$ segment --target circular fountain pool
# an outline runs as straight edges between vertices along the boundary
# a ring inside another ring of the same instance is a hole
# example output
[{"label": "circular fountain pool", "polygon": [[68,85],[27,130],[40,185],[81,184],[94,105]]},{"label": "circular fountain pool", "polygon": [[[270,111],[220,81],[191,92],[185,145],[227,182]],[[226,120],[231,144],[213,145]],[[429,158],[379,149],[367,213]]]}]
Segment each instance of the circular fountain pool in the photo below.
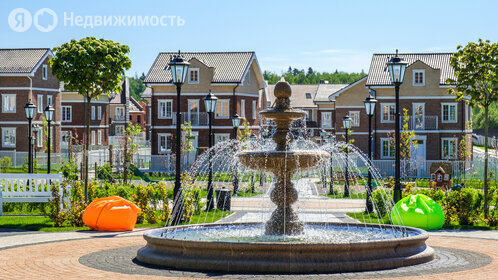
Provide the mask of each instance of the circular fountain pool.
[{"label": "circular fountain pool", "polygon": [[303,235],[264,235],[264,225],[253,223],[243,224],[216,224],[181,226],[152,230],[143,235],[148,244],[138,251],[137,258],[140,262],[178,269],[205,271],[236,272],[243,273],[323,273],[387,269],[422,263],[432,260],[434,255],[433,249],[425,245],[425,241],[428,237],[427,233],[415,228],[392,226],[383,226],[368,224],[348,225],[337,223],[305,223]]}]

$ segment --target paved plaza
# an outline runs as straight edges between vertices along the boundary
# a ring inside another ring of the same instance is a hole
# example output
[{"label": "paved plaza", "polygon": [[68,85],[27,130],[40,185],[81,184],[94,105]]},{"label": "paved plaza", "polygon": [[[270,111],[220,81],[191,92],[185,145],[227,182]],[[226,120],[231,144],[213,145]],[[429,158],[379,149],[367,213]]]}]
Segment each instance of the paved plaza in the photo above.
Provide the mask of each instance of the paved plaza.
[{"label": "paved plaza", "polygon": [[[147,229],[140,228],[130,232],[100,232],[88,231],[47,233],[0,229],[0,279],[148,279],[308,279],[432,279],[497,279],[498,263],[498,231],[484,230],[447,230],[431,231],[427,244],[436,250],[436,258],[429,263],[389,270],[353,273],[298,275],[268,275],[228,274],[180,271],[141,265],[135,259],[137,250],[146,244],[142,236]],[[298,189],[302,198],[301,205],[308,211],[299,211],[300,220],[309,222],[322,221],[356,223],[356,221],[346,215],[344,208],[355,211],[362,211],[364,204],[362,200],[346,199],[327,199],[312,193],[306,195],[307,189]],[[266,197],[255,197],[251,198],[234,198],[232,206],[234,213],[219,222],[260,222],[267,219],[272,209],[271,205],[260,207],[268,202]]]}]

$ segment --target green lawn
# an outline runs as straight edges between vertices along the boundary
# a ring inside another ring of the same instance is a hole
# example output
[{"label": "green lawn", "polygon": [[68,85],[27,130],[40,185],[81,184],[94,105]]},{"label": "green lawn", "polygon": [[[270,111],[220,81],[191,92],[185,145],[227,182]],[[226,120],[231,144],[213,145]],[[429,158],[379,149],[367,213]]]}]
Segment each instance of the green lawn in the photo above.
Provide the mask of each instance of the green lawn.
[{"label": "green lawn", "polygon": [[322,194],[322,196],[325,196],[329,198],[340,199],[366,199],[366,193],[353,193],[352,195],[351,193],[349,197],[343,197],[343,194],[338,194],[332,195],[326,194]]},{"label": "green lawn", "polygon": [[347,213],[348,216],[352,218],[356,219],[360,222],[365,223],[380,224],[378,223],[385,224],[391,224],[391,223],[387,215],[380,219],[378,218],[377,217],[375,213],[366,214],[362,213]]},{"label": "green lawn", "polygon": [[[68,224],[63,227],[54,227],[54,223],[47,216],[0,216],[0,228],[16,229],[33,231],[54,232],[68,231],[91,230],[87,227],[72,227]],[[209,223],[212,223],[231,214],[233,212],[214,210],[207,212],[203,211],[198,215],[194,215],[190,222],[185,222],[181,224]],[[155,224],[137,224],[136,228],[153,227],[164,227],[164,223],[159,223]]]}]

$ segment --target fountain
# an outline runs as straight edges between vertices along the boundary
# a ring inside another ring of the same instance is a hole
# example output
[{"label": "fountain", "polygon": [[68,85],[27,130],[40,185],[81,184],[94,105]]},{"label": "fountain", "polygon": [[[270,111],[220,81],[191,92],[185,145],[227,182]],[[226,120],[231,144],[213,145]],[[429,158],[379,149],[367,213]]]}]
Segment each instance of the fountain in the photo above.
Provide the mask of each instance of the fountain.
[{"label": "fountain", "polygon": [[296,172],[316,168],[323,164],[331,155],[323,150],[293,150],[289,148],[293,140],[289,136],[289,128],[293,120],[302,118],[306,113],[290,108],[291,89],[288,83],[281,81],[275,87],[274,93],[276,98],[275,106],[271,109],[261,112],[261,116],[273,120],[276,126],[276,131],[272,137],[277,147],[270,151],[256,150],[242,151],[238,153],[238,161],[248,168],[272,172],[276,178],[270,197],[276,208],[265,225],[254,223],[225,223],[179,226],[152,230],[143,235],[148,244],[137,252],[137,258],[139,262],[178,269],[246,273],[322,273],[360,271],[386,269],[423,263],[434,259],[434,250],[424,244],[429,235],[423,230],[401,226],[370,224],[347,224],[324,222],[302,223],[291,205],[297,201],[298,195],[291,181],[292,175]]},{"label": "fountain", "polygon": [[299,221],[297,216],[291,206],[298,199],[298,194],[291,181],[291,176],[298,170],[303,171],[321,165],[330,155],[324,151],[290,151],[289,146],[292,138],[288,137],[291,123],[295,120],[300,119],[307,114],[303,111],[290,108],[290,103],[291,89],[288,83],[284,82],[280,82],[275,85],[274,94],[276,99],[274,108],[261,112],[261,116],[274,121],[276,127],[276,131],[273,136],[273,140],[276,144],[276,150],[271,152],[261,151],[248,151],[239,153],[239,159],[242,164],[248,167],[259,167],[265,169],[275,175],[276,182],[271,192],[270,197],[277,207],[272,214],[270,219],[266,224],[266,234],[271,235],[295,235],[303,233],[303,223]]}]

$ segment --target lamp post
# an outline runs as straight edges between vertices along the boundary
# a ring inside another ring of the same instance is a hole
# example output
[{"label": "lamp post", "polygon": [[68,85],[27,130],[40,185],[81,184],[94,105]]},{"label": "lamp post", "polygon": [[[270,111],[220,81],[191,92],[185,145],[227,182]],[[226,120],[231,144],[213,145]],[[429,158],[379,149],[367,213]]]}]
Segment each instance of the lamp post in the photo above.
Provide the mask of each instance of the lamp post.
[{"label": "lamp post", "polygon": [[398,50],[396,50],[396,55],[389,60],[386,64],[389,72],[391,81],[395,87],[395,141],[395,184],[394,188],[393,197],[394,203],[397,203],[401,198],[400,170],[400,142],[400,121],[399,98],[399,90],[400,86],[403,82],[406,67],[408,63],[398,56]]},{"label": "lamp post", "polygon": [[32,152],[33,146],[32,139],[33,141],[32,132],[32,119],[33,119],[36,108],[36,106],[29,100],[27,104],[24,107],[27,119],[28,119],[28,173],[33,173],[33,163]]},{"label": "lamp post", "polygon": [[350,130],[352,124],[352,120],[349,115],[350,114],[346,114],[346,115],[343,119],[343,126],[345,130],[346,149],[345,150],[345,166],[344,183],[345,181],[344,188],[344,197],[348,197],[350,196],[349,189],[349,176],[348,157],[349,149],[348,144],[349,146],[348,140],[349,128]]},{"label": "lamp post", "polygon": [[[322,186],[325,187],[327,182],[326,179],[326,166],[324,165],[322,172]],[[321,130],[320,131],[321,145],[323,146],[325,143],[325,137],[327,136],[327,132],[323,129]]]},{"label": "lamp post", "polygon": [[[237,139],[237,135],[238,129],[240,125],[241,119],[238,114],[234,114],[231,119],[232,121],[233,128],[234,134],[234,138],[232,139],[236,140]],[[237,195],[238,191],[239,184],[238,183],[238,176],[237,172],[238,167],[236,161],[234,165],[233,176],[233,195]],[[235,142],[234,145],[235,146],[236,146]]]},{"label": "lamp post", "polygon": [[181,111],[180,103],[181,95],[181,87],[184,83],[187,75],[189,65],[190,65],[187,61],[182,58],[179,51],[177,55],[168,64],[170,68],[172,76],[172,83],[176,85],[177,95],[176,105],[177,109],[176,116],[176,167],[175,165],[176,172],[175,176],[174,197],[175,204],[174,202],[171,224],[176,225],[181,221],[182,215],[182,210],[181,187],[180,176],[181,170],[180,166],[181,162]]},{"label": "lamp post", "polygon": [[51,170],[51,162],[50,158],[51,154],[51,124],[55,110],[51,105],[50,105],[45,108],[44,113],[47,123],[47,149],[48,147],[47,154],[47,174],[50,174]]},{"label": "lamp post", "polygon": [[[255,177],[253,170],[251,173],[251,193],[254,193],[255,192],[254,179],[254,175]],[[256,144],[257,138],[255,134],[251,134],[250,137],[251,142],[253,146],[253,148]]]},{"label": "lamp post", "polygon": [[[331,149],[330,164],[330,180],[329,191],[329,195],[334,195],[335,193],[333,187],[333,162],[332,151]],[[329,142],[331,145],[332,146],[335,141],[335,135],[331,135],[333,134],[329,135]],[[331,148],[332,150],[332,147]]]},{"label": "lamp post", "polygon": [[213,93],[212,95],[211,88],[208,94],[204,98],[205,109],[208,114],[209,124],[208,140],[208,144],[209,150],[208,149],[209,172],[208,179],[207,196],[207,200],[206,211],[211,211],[214,207],[214,192],[212,182],[212,161],[211,163],[212,152],[210,149],[212,146],[213,135],[212,134],[212,115],[216,107],[216,103],[218,99]]},{"label": "lamp post", "polygon": [[[368,158],[371,164],[372,156],[372,140],[371,121],[375,111],[375,107],[377,102],[373,95],[373,91],[370,89],[370,94],[364,101],[365,110],[369,120],[368,125]],[[370,166],[368,169],[368,182],[366,200],[366,208],[365,213],[373,213],[373,205],[371,200],[372,186],[372,176]]]}]

